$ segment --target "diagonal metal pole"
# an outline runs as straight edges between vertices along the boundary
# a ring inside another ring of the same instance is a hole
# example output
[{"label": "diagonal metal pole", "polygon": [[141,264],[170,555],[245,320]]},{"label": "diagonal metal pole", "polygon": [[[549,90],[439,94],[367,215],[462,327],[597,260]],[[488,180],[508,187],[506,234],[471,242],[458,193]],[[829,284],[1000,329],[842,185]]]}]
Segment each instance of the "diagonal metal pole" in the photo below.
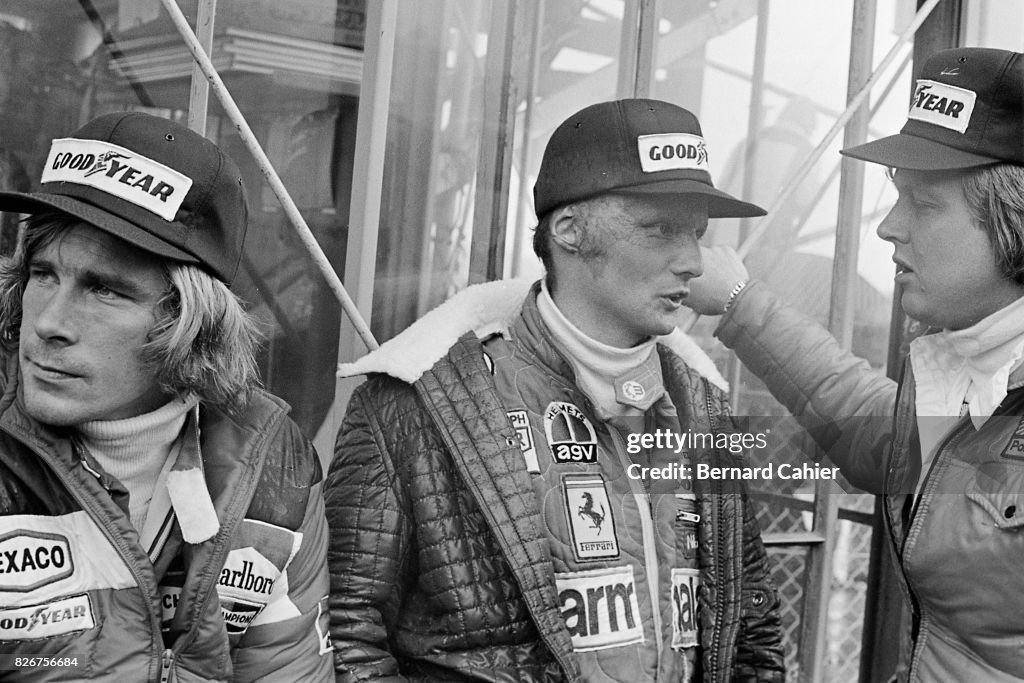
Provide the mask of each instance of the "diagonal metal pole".
[{"label": "diagonal metal pole", "polygon": [[303,244],[352,323],[360,338],[370,351],[376,350],[378,345],[370,330],[295,204],[273,166],[199,41],[184,15],[174,0],[160,0],[171,19],[229,118],[237,130],[244,144],[253,155],[261,171],[278,199]]}]

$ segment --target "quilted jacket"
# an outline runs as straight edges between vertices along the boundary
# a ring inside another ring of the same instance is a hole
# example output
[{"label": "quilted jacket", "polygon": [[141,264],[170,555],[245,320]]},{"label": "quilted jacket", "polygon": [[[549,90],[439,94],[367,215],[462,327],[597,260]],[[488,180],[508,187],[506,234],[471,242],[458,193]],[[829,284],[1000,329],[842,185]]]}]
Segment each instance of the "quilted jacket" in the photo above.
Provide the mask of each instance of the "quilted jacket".
[{"label": "quilted jacket", "polygon": [[[375,373],[354,394],[338,440],[326,490],[330,526],[331,616],[337,680],[449,680],[528,681],[582,680],[578,658],[564,622],[543,517],[520,446],[476,335],[468,334],[453,342],[445,335],[502,315],[486,303],[478,320],[466,321],[457,301],[448,303],[440,314],[460,322],[440,333],[446,323],[418,324],[349,371]],[[699,530],[702,589],[699,596],[703,681],[784,681],[776,594],[770,582],[756,521],[740,487],[722,481],[716,490],[699,491],[702,522]],[[725,419],[725,398],[664,346],[659,348],[670,393],[716,419]],[[387,371],[389,355],[407,362],[409,354],[428,357],[428,365]],[[440,359],[431,359],[424,332],[444,340]],[[490,288],[506,288],[502,299],[522,302],[523,290],[499,282]],[[547,350],[531,349],[564,374],[567,367]]]},{"label": "quilted jacket", "polygon": [[[119,683],[213,681],[327,681],[331,675],[327,621],[326,522],[323,509],[321,465],[315,451],[288,416],[285,403],[259,392],[239,416],[200,406],[198,426],[190,415],[178,462],[202,459],[209,508],[219,528],[208,540],[186,544],[178,521],[194,510],[176,506],[177,517],[165,526],[167,540],[152,561],[128,515],[128,492],[63,432],[45,427],[25,414],[18,396],[17,356],[13,353],[0,377],[0,612],[0,678],[4,681],[107,681]],[[17,655],[51,657],[69,666],[11,667]],[[195,509],[202,509],[203,491],[184,491]]]}]

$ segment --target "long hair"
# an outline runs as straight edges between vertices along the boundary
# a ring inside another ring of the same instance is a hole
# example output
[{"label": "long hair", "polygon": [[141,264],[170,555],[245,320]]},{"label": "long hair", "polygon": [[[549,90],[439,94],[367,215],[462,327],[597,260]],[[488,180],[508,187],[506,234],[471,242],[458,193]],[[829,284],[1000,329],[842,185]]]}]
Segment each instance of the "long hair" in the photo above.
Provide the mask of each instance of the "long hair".
[{"label": "long hair", "polygon": [[1000,163],[964,173],[961,179],[964,197],[973,217],[989,236],[997,264],[1004,275],[1018,285],[1024,285],[1024,167],[1006,163]]},{"label": "long hair", "polygon": [[[259,384],[255,356],[260,336],[254,320],[244,309],[240,301],[225,284],[194,265],[167,260],[162,263],[168,289],[156,305],[156,321],[142,350],[143,358],[154,369],[157,380],[165,392],[180,398],[195,394],[204,403],[235,413],[243,407]],[[78,219],[52,211],[31,216],[26,222],[23,236],[13,257],[0,262],[0,344],[10,352],[17,348],[22,317],[22,298],[28,278],[28,264],[32,256],[79,223]]]}]

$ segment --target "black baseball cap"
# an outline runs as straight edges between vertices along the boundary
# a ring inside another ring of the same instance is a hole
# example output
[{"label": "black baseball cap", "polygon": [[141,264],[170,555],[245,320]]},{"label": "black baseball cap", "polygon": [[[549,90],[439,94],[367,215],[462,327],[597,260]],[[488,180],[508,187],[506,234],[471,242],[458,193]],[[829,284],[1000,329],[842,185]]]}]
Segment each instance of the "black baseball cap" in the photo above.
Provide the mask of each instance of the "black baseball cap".
[{"label": "black baseball cap", "polygon": [[1001,162],[1024,165],[1024,55],[1016,52],[987,48],[956,48],[939,52],[927,59],[916,82],[907,121],[900,133],[840,151],[843,155],[896,168],[938,171],[977,167]]},{"label": "black baseball cap", "polygon": [[42,173],[40,191],[32,193],[0,192],[0,210],[30,214],[54,209],[71,215],[153,254],[197,265],[228,284],[235,278],[248,226],[246,196],[239,169],[214,143],[175,122],[140,112],[123,112],[99,116],[66,138],[54,139]]},{"label": "black baseball cap", "polygon": [[537,216],[542,216],[554,208],[609,192],[652,194],[695,194],[707,196],[710,218],[763,216],[766,212],[758,206],[737,199],[713,186],[708,164],[708,152],[698,119],[688,110],[663,101],[647,99],[625,99],[591,105],[572,115],[555,130],[546,147],[534,189],[534,203]]}]

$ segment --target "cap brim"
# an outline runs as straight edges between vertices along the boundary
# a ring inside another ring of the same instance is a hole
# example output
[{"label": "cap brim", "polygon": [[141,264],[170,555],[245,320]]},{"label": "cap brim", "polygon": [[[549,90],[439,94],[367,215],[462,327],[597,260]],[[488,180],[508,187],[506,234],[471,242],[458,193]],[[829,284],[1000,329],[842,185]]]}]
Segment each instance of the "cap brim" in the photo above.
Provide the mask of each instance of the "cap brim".
[{"label": "cap brim", "polygon": [[982,166],[1000,162],[999,159],[960,150],[922,137],[901,133],[839,151],[843,155],[893,168],[928,171],[952,170]]},{"label": "cap brim", "polygon": [[613,193],[638,194],[667,194],[671,195],[686,194],[694,194],[707,196],[708,201],[708,218],[740,218],[765,216],[767,212],[762,208],[754,204],[742,201],[703,182],[685,179],[673,179],[631,186],[617,187],[608,191]]},{"label": "cap brim", "polygon": [[45,193],[32,193],[0,192],[0,211],[28,214],[33,214],[48,210],[55,210],[68,214],[150,253],[188,263],[199,263],[198,259],[184,251],[154,236],[133,223],[94,205],[69,196]]}]

